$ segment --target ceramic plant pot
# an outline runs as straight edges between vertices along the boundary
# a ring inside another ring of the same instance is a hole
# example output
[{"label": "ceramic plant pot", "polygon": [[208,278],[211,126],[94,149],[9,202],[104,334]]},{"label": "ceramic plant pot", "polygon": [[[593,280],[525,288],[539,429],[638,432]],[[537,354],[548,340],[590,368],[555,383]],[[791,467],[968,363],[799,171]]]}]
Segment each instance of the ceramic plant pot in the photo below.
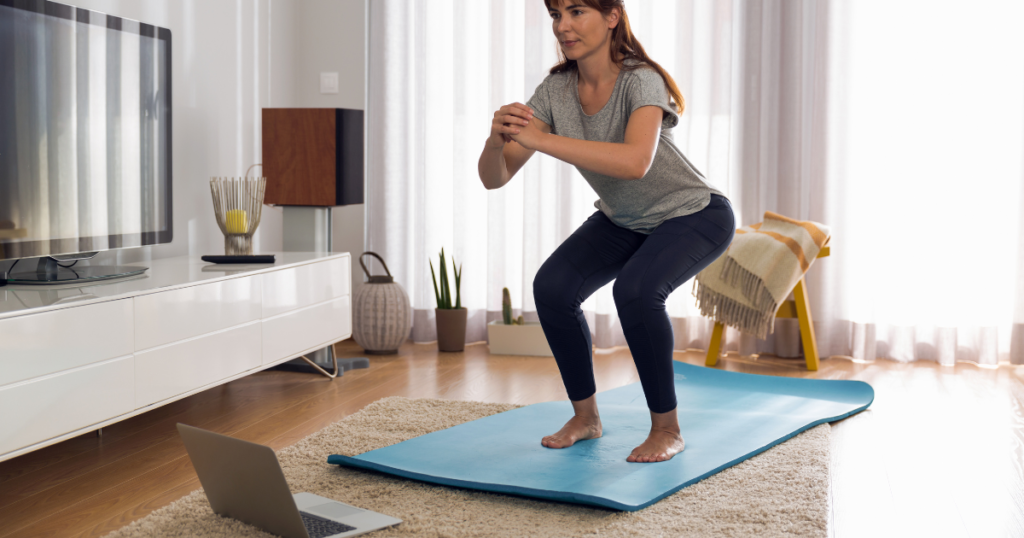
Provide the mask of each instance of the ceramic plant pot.
[{"label": "ceramic plant pot", "polygon": [[494,320],[488,324],[488,346],[491,355],[519,355],[552,357],[553,355],[542,327],[539,321],[528,321],[523,325],[505,325],[502,320]]},{"label": "ceramic plant pot", "polygon": [[444,352],[456,352],[464,350],[466,334],[467,315],[468,311],[466,307],[455,309],[443,309],[435,308],[437,336],[438,338],[438,350]]}]

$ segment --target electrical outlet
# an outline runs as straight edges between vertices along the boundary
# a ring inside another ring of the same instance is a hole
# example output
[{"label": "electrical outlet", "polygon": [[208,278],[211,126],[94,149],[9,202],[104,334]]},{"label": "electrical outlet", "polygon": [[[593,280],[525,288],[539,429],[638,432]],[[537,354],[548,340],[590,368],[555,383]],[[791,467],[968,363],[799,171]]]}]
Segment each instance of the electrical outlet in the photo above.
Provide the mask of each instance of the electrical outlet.
[{"label": "electrical outlet", "polygon": [[338,72],[322,72],[320,75],[320,93],[325,94],[337,94],[339,86]]}]

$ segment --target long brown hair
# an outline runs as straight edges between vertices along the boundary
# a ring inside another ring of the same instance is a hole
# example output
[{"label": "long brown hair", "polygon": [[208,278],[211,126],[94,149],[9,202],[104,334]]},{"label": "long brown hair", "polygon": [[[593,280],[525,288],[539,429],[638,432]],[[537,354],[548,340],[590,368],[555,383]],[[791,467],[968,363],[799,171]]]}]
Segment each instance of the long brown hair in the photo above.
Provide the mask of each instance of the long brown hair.
[{"label": "long brown hair", "polygon": [[[610,47],[611,60],[623,69],[632,70],[642,67],[638,64],[629,68],[619,63],[616,52],[624,56],[645,63],[657,71],[666,83],[671,99],[670,105],[674,105],[678,113],[682,114],[685,104],[684,99],[673,78],[657,63],[650,59],[641,45],[632,32],[625,10],[623,0],[571,0],[586,5],[601,12],[605,16],[611,13],[614,8],[619,8],[621,16],[619,23],[612,31],[612,43]],[[563,51],[558,46],[558,54],[559,62],[549,70],[551,74],[578,69],[576,60],[568,60],[564,55]],[[553,3],[560,5],[562,0],[543,0],[550,12]]]}]

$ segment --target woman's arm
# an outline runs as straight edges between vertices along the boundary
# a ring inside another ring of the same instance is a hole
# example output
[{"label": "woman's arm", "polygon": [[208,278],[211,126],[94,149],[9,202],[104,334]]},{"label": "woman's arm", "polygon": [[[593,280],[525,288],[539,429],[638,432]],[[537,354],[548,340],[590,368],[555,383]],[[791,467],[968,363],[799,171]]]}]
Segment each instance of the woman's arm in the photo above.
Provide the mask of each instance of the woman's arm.
[{"label": "woman's arm", "polygon": [[[511,179],[534,154],[536,150],[528,149],[517,143],[505,143],[501,146],[495,145],[492,141],[488,140],[478,162],[478,170],[485,187],[489,190],[501,188],[508,183]],[[530,122],[533,127],[546,134],[551,132],[551,127],[544,122],[535,118],[531,118]]]},{"label": "woman's arm", "polygon": [[478,172],[486,190],[499,189],[506,184],[529,159],[536,151],[525,148],[517,143],[511,143],[511,135],[518,133],[529,124],[543,133],[550,133],[552,128],[545,123],[534,118],[530,108],[519,103],[513,103],[498,110],[493,118],[491,134],[486,141],[478,163]]},{"label": "woman's arm", "polygon": [[663,112],[659,106],[650,105],[641,107],[632,112],[628,121],[623,143],[597,142],[564,137],[543,132],[533,124],[523,127],[520,133],[510,137],[526,149],[544,153],[566,162],[597,173],[625,180],[635,180],[645,176],[652,163],[660,134]]},{"label": "woman's arm", "polygon": [[489,140],[485,145],[478,162],[478,173],[485,188],[489,190],[500,188],[509,181],[511,176],[508,171],[506,161],[504,148],[510,144],[492,145]]}]

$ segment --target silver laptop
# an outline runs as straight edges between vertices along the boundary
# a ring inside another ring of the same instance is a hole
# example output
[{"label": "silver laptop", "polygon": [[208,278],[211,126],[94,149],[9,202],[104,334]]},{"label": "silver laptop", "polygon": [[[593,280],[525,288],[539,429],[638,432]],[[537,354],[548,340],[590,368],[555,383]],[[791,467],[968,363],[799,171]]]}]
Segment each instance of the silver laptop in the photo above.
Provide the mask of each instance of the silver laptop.
[{"label": "silver laptop", "polygon": [[212,508],[216,514],[237,519],[256,526],[268,532],[287,538],[317,538],[354,536],[401,523],[398,519],[305,492],[292,495],[274,451],[268,447],[178,423],[177,427]]}]

